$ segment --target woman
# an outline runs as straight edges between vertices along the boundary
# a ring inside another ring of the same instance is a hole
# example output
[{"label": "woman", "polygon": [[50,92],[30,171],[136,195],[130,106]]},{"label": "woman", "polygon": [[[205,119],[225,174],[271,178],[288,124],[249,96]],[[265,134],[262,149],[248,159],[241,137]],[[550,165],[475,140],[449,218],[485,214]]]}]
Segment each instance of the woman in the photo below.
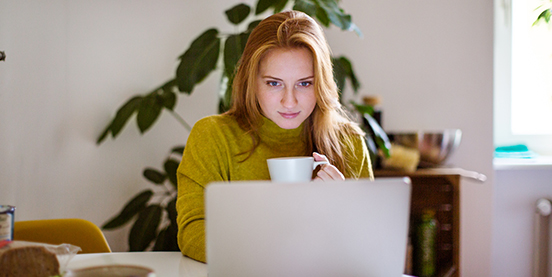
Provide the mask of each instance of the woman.
[{"label": "woman", "polygon": [[301,12],[289,11],[273,15],[264,20],[252,31],[239,64],[233,84],[232,107],[228,112],[203,118],[196,123],[191,132],[177,173],[178,177],[177,219],[179,228],[178,241],[183,254],[199,261],[205,262],[204,201],[204,187],[213,181],[254,180],[270,180],[266,159],[289,156],[314,156],[315,161],[326,160],[330,163],[323,165],[316,174],[315,181],[351,178],[373,178],[369,157],[361,129],[346,116],[338,100],[338,91],[333,77],[330,51],[321,28],[312,18]]}]

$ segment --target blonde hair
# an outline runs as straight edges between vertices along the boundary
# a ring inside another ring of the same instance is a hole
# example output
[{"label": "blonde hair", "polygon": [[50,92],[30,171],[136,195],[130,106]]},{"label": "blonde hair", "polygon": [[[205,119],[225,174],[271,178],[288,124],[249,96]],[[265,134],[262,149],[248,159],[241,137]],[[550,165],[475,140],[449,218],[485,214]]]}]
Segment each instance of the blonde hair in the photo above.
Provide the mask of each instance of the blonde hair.
[{"label": "blonde hair", "polygon": [[296,11],[287,11],[272,15],[260,22],[250,35],[239,63],[237,71],[233,81],[232,105],[227,114],[234,116],[241,128],[250,134],[253,140],[253,145],[249,155],[255,150],[259,143],[258,131],[262,124],[262,114],[256,93],[256,83],[260,62],[269,50],[280,48],[304,48],[312,52],[314,71],[314,85],[316,97],[316,106],[312,113],[304,123],[303,136],[307,143],[307,156],[316,151],[326,156],[332,164],[347,176],[351,174],[351,170],[347,165],[347,156],[344,152],[346,148],[353,149],[350,136],[364,134],[357,124],[351,121],[344,111],[339,101],[338,89],[334,79],[330,48],[327,43],[322,29],[318,23],[304,13]]}]

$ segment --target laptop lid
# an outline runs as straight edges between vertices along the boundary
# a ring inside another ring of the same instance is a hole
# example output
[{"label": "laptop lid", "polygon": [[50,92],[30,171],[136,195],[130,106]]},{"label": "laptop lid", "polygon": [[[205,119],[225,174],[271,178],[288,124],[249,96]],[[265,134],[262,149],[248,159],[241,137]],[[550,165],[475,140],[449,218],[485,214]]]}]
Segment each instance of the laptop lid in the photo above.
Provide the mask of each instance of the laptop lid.
[{"label": "laptop lid", "polygon": [[267,181],[250,181],[226,183],[213,183],[206,187],[206,249],[208,273],[210,277],[227,276],[384,276],[403,276],[407,243],[410,206],[411,184],[409,178],[384,178],[374,180],[352,180],[328,182],[312,182],[296,184],[274,183]]}]

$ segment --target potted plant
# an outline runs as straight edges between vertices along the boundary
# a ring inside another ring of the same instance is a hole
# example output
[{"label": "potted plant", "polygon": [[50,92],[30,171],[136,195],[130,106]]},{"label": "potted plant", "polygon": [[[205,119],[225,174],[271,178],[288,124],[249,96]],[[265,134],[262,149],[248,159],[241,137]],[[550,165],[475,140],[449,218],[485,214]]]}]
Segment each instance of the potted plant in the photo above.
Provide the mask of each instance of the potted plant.
[{"label": "potted plant", "polygon": [[[197,85],[213,72],[217,70],[217,64],[222,60],[222,75],[220,83],[219,112],[224,112],[229,108],[234,69],[241,55],[250,32],[261,21],[260,17],[268,11],[275,13],[279,12],[290,6],[295,10],[302,11],[310,15],[326,27],[332,24],[343,30],[354,31],[361,36],[360,29],[352,23],[351,16],[338,6],[338,0],[258,0],[255,9],[244,3],[236,5],[225,11],[226,18],[233,25],[247,27],[239,32],[225,35],[214,28],[208,29],[195,38],[187,50],[179,57],[180,61],[174,77],[150,92],[133,96],[119,108],[115,116],[97,139],[97,144],[101,144],[110,134],[115,139],[129,120],[136,114],[136,123],[141,133],[147,132],[156,121],[163,110],[167,111],[189,131],[192,127],[174,111],[179,93],[191,94]],[[155,250],[178,250],[176,239],[177,228],[175,207],[177,187],[176,178],[176,170],[180,161],[184,146],[176,146],[170,151],[162,169],[149,168],[143,169],[143,176],[153,184],[153,188],[141,191],[125,204],[122,210],[101,227],[106,230],[115,229],[134,221],[128,239],[130,251]],[[340,91],[343,91],[348,79],[354,92],[358,91],[359,83],[354,73],[352,63],[345,57],[333,57],[335,77]]]}]

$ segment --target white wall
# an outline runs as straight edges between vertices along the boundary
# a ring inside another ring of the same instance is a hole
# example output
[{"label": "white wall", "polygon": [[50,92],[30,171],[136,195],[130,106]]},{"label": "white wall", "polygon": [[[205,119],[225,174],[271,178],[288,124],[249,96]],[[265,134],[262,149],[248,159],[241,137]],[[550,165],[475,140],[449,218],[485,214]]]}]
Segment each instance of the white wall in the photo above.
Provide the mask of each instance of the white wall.
[{"label": "white wall", "polygon": [[[99,225],[119,210],[123,202],[148,185],[141,176],[142,169],[147,166],[160,167],[170,147],[186,141],[187,132],[166,113],[150,133],[140,137],[134,126],[127,126],[119,139],[96,146],[95,140],[117,108],[133,94],[149,91],[172,76],[177,58],[196,35],[210,26],[219,26],[226,31],[232,31],[221,14],[237,1],[184,1],[180,0],[88,1],[18,1],[0,0],[0,49],[7,52],[7,62],[0,62],[0,183],[1,187],[0,202],[17,205],[17,220],[62,217],[84,217]],[[490,276],[491,253],[492,149],[492,85],[493,5],[491,0],[441,1],[435,0],[407,1],[345,0],[343,6],[364,33],[364,39],[331,28],[328,37],[335,54],[350,57],[363,85],[362,94],[378,94],[383,97],[384,125],[388,130],[461,128],[464,140],[450,163],[486,174],[490,179],[484,184],[464,179],[461,190],[461,263],[463,276]],[[212,76],[192,97],[181,97],[177,111],[192,123],[201,117],[216,112],[216,76]],[[106,233],[114,250],[125,250],[125,230]]]},{"label": "white wall", "polygon": [[[207,27],[225,25],[221,7],[216,13],[201,13],[216,1],[181,1],[175,0],[153,1],[64,1],[60,0],[40,1],[1,1],[0,5],[0,49],[5,50],[7,58],[0,66],[0,202],[17,205],[16,218],[20,220],[63,217],[83,217],[99,225],[118,212],[130,197],[144,188],[150,187],[141,174],[145,167],[160,168],[171,147],[185,143],[188,132],[168,114],[164,114],[150,133],[140,136],[133,121],[114,142],[110,139],[98,147],[95,142],[118,108],[134,94],[148,92],[174,76],[178,57],[195,37]],[[213,76],[197,95],[180,97],[178,112],[191,123],[202,117],[216,112],[217,76]],[[126,250],[126,230],[106,233],[114,250]]]},{"label": "white wall", "polygon": [[535,205],[538,199],[543,198],[552,199],[552,166],[537,169],[533,168],[521,169],[498,170],[495,175],[494,209],[493,220],[494,227],[493,236],[493,256],[492,267],[493,276],[531,276],[533,268],[534,235]]}]

